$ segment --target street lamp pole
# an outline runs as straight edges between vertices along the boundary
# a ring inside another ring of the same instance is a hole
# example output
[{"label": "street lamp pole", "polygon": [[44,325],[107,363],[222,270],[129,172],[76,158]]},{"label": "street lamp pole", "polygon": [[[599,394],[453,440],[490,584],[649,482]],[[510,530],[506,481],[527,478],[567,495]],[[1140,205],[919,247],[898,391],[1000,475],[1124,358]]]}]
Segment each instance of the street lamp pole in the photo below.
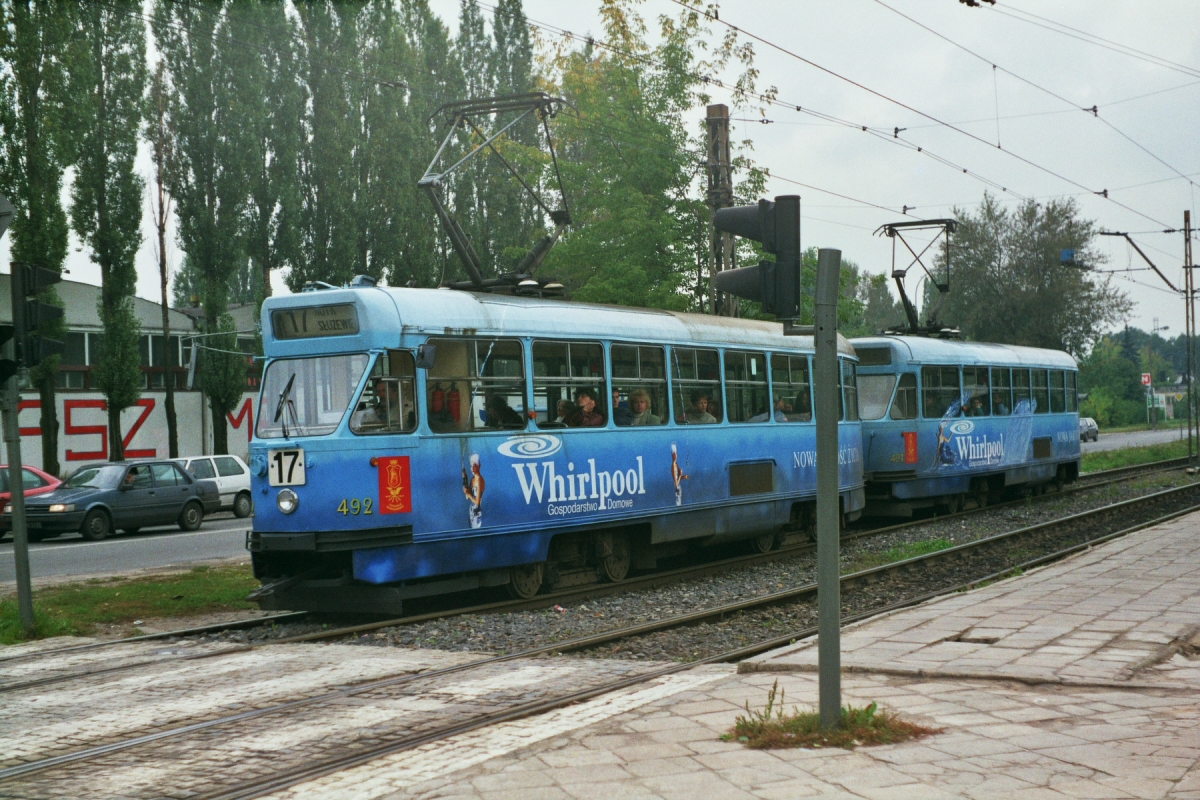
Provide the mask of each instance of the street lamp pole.
[{"label": "street lamp pole", "polygon": [[1169,330],[1169,326],[1158,326],[1158,317],[1154,317],[1150,340],[1147,342],[1148,370],[1151,377],[1149,387],[1149,393],[1148,420],[1151,424],[1152,430],[1157,430],[1157,405],[1154,394],[1153,373],[1153,337],[1160,331]]}]

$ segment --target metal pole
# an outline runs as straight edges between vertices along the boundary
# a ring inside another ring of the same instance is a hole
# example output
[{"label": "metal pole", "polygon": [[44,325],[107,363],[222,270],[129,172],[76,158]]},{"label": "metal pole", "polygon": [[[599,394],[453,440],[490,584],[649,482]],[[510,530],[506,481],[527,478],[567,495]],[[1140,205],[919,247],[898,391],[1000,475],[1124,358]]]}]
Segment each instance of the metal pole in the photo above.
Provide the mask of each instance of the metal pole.
[{"label": "metal pole", "polygon": [[1193,449],[1193,439],[1192,426],[1194,421],[1200,423],[1193,408],[1195,400],[1193,392],[1196,351],[1195,291],[1191,241],[1190,210],[1184,209],[1184,216],[1184,259],[1186,283],[1185,316],[1189,325],[1187,356],[1188,361],[1186,370],[1187,382],[1188,429],[1189,449],[1189,465],[1193,465],[1196,453]]},{"label": "metal pole", "polygon": [[[32,638],[34,634],[34,618],[31,589],[31,578],[21,463],[21,454],[18,416],[19,392],[17,388],[18,377],[14,375],[6,382],[0,395],[0,415],[2,415],[3,435],[7,447],[13,544],[17,588],[19,618],[25,637]],[[15,343],[11,342],[4,347],[11,353],[15,351]]]},{"label": "metal pole", "polygon": [[816,408],[817,526],[819,716],[820,725],[824,730],[835,727],[839,724],[841,704],[840,679],[840,595],[839,532],[840,520],[838,448],[838,420],[840,381],[838,376],[836,313],[839,283],[841,251],[834,249],[820,249],[818,257],[815,305],[815,340],[814,389]]},{"label": "metal pole", "polygon": [[[731,155],[729,135],[729,107],[723,104],[707,105],[706,127],[707,137],[707,201],[710,211],[710,275],[733,268],[734,238],[732,234],[716,231],[713,222],[716,210],[733,206],[733,193],[731,173]],[[735,297],[717,292],[714,285],[712,292],[712,312],[717,315],[737,316],[738,301]]]}]

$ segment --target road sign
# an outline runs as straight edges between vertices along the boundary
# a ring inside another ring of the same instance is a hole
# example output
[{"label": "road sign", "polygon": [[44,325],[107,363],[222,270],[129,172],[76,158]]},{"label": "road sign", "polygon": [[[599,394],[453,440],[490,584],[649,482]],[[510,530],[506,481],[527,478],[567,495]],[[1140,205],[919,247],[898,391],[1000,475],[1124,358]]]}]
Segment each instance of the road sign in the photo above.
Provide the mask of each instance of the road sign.
[{"label": "road sign", "polygon": [[1141,384],[1144,386],[1150,386],[1152,381],[1152,377],[1150,373],[1142,373],[1141,380]]}]

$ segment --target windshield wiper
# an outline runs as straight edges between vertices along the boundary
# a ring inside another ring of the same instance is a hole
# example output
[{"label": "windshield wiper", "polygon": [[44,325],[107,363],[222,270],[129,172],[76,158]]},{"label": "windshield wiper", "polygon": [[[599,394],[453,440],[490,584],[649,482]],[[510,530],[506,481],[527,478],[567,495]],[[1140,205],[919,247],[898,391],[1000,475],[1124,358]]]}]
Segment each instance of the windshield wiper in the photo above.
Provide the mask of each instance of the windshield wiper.
[{"label": "windshield wiper", "polygon": [[285,387],[280,394],[273,420],[276,423],[281,423],[283,438],[288,438],[287,420],[283,413],[285,407],[290,404],[290,394],[296,378],[296,373],[292,373]]}]

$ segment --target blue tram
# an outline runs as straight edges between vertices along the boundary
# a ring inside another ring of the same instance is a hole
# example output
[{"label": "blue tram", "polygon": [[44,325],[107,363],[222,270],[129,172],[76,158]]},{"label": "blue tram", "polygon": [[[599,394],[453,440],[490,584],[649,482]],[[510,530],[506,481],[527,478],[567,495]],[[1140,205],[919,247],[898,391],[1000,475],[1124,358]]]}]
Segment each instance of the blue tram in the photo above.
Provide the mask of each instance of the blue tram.
[{"label": "blue tram", "polygon": [[[266,363],[250,456],[256,511],[248,541],[263,608],[399,613],[405,599],[503,584],[517,597],[531,596],[542,588],[623,577],[687,546],[743,539],[762,551],[777,545],[784,529],[810,527],[815,515],[815,437],[810,398],[812,339],[783,336],[775,323],[457,291],[354,286],[268,299],[261,312]],[[844,515],[855,519],[865,505],[854,350],[841,340],[840,496]]]},{"label": "blue tram", "polygon": [[935,506],[954,512],[970,499],[981,507],[994,497],[1014,491],[1039,491],[1051,482],[1061,485],[1078,477],[1079,451],[1076,361],[1061,351],[910,336],[877,336],[851,340],[859,359],[859,390],[869,514],[909,516],[915,508]]}]

